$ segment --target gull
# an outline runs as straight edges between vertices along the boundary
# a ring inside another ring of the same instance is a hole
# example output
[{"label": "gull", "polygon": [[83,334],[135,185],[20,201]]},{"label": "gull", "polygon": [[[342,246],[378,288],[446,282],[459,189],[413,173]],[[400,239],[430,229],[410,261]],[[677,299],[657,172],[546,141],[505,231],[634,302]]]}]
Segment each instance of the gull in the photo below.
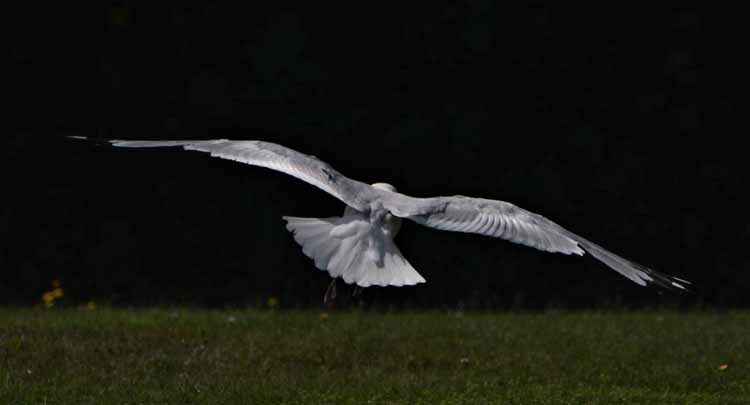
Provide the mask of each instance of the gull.
[{"label": "gull", "polygon": [[[641,286],[652,284],[669,289],[687,290],[688,281],[662,273],[628,260],[568,230],[544,217],[503,201],[455,195],[426,198],[416,198],[397,192],[394,186],[381,182],[367,184],[347,177],[316,157],[304,154],[278,144],[263,141],[218,139],[214,140],[104,140],[115,147],[138,148],[163,147],[182,147],[186,150],[206,152],[212,156],[280,171],[320,188],[346,204],[343,215],[339,217],[313,218],[283,216],[287,228],[301,247],[304,254],[313,260],[318,269],[328,272],[333,279],[324,297],[325,303],[335,298],[336,279],[341,278],[346,283],[360,287],[379,286],[404,286],[424,283],[425,279],[415,270],[394,243],[404,218],[424,226],[441,230],[479,234],[507,240],[544,251],[581,256],[588,253],[612,269]],[[70,138],[83,139],[90,138],[74,136]]]}]

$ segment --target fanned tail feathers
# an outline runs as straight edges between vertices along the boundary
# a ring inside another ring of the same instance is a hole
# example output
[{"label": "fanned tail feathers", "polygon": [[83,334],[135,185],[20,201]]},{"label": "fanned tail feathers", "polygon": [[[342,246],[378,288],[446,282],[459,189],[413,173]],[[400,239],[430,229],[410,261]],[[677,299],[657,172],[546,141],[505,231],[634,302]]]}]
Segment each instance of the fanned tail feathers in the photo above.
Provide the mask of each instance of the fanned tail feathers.
[{"label": "fanned tail feathers", "polygon": [[405,259],[388,234],[384,233],[382,228],[371,223],[364,216],[353,216],[322,218],[306,218],[283,216],[289,230],[294,234],[295,241],[302,246],[304,254],[314,260],[317,268],[327,271],[333,278],[340,277],[347,283],[367,287],[372,285],[391,286],[415,285],[426,281]]}]

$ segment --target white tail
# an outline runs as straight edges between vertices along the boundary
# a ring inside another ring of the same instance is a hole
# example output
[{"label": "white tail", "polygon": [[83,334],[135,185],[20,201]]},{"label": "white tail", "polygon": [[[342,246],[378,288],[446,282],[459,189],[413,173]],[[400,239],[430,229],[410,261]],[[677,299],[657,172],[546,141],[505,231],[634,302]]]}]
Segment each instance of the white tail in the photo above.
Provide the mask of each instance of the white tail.
[{"label": "white tail", "polygon": [[386,286],[391,285],[395,286],[412,285],[425,282],[424,278],[415,270],[403,256],[393,241],[390,233],[386,232],[382,224],[371,223],[367,217],[358,212],[346,214],[342,217],[318,218],[283,217],[287,222],[287,229],[293,233],[296,241],[302,246],[304,254],[313,259],[317,268],[327,271],[333,278],[340,277],[347,283],[367,287],[373,285]]}]

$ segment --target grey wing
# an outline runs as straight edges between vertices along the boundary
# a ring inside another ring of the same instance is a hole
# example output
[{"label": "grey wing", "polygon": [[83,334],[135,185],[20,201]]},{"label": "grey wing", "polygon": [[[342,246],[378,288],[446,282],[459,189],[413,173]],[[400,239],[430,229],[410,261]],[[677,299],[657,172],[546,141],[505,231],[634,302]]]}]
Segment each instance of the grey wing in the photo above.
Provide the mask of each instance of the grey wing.
[{"label": "grey wing", "polygon": [[480,234],[504,239],[545,251],[582,255],[587,252],[614,270],[638,284],[643,286],[652,283],[668,288],[684,289],[689,282],[656,271],[623,258],[567,230],[542,216],[525,210],[507,202],[459,196],[424,199],[410,199],[413,213],[404,217],[423,225],[437,229]]},{"label": "grey wing", "polygon": [[117,147],[160,147],[181,146],[185,149],[210,153],[211,156],[232,160],[252,165],[264,167],[283,172],[313,185],[329,193],[348,205],[360,211],[367,209],[372,192],[372,187],[364,183],[347,178],[327,164],[313,156],[304,154],[274,143],[259,141],[235,141],[223,139],[198,141],[191,140],[177,141],[110,140],[108,142]]}]

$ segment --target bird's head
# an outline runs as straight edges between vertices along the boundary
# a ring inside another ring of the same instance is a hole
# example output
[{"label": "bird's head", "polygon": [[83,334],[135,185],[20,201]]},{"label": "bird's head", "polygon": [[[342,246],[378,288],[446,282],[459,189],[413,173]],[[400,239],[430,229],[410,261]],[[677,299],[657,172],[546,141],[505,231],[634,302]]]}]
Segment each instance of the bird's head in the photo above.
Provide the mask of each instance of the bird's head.
[{"label": "bird's head", "polygon": [[375,188],[392,192],[396,192],[396,188],[393,186],[387,183],[382,183],[378,182],[380,183],[376,183],[370,184]]}]

